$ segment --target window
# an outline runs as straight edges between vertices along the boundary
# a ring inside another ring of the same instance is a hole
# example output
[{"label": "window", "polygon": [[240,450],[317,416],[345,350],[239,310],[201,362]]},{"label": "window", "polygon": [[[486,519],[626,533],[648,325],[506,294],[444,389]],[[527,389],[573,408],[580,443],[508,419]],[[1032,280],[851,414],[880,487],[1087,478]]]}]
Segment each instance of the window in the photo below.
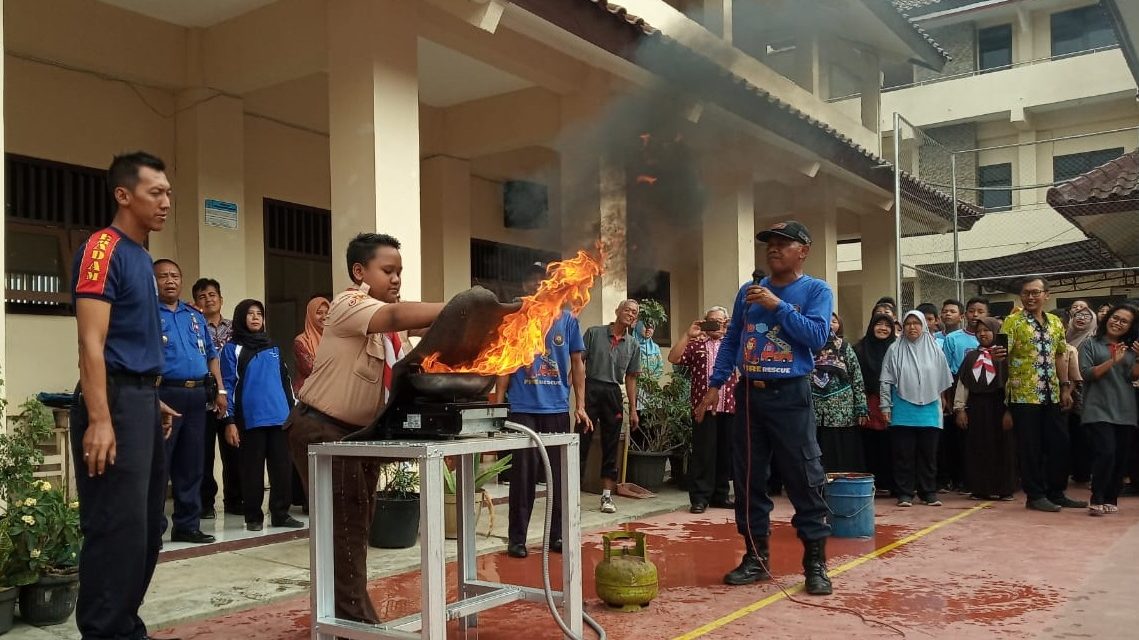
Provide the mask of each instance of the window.
[{"label": "window", "polygon": [[1071,154],[1055,156],[1053,160],[1053,182],[1057,183],[1069,180],[1121,156],[1124,152],[1123,148],[1108,149]]},{"label": "window", "polygon": [[70,289],[72,257],[91,232],[110,224],[114,213],[114,205],[108,189],[104,170],[9,154],[5,155],[6,186],[6,265],[5,302],[8,313],[59,315],[72,313]]},{"label": "window", "polygon": [[1012,28],[1010,24],[1007,24],[981,29],[977,33],[978,51],[977,68],[982,71],[991,70],[997,70],[1009,67],[1012,63]]},{"label": "window", "polygon": [[997,187],[1011,187],[1011,163],[996,164],[978,167],[978,185],[981,189],[979,193],[979,204],[985,208],[986,212],[1006,211],[1011,209],[1012,199],[1011,189],[993,189]]},{"label": "window", "polygon": [[887,89],[906,86],[914,83],[914,66],[910,63],[882,63],[883,81],[883,88]]},{"label": "window", "polygon": [[1117,43],[1109,18],[1098,4],[1051,14],[1051,48],[1052,56],[1059,56],[1113,45]]},{"label": "window", "polygon": [[536,262],[547,263],[561,258],[559,253],[479,239],[472,238],[470,247],[471,251],[471,269],[472,285],[482,286],[494,292],[500,301],[508,301],[523,295],[522,284],[528,268]]}]

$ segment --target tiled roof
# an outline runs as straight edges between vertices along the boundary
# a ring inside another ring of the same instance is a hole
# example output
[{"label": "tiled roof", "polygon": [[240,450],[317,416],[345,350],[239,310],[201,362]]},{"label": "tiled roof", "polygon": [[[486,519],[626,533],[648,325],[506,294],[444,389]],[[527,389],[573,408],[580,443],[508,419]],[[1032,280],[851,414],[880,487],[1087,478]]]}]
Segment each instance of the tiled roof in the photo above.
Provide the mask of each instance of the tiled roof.
[{"label": "tiled roof", "polygon": [[[919,58],[914,60],[914,62],[931,68],[940,71],[944,63],[952,59],[948,52],[944,49],[919,25],[903,10],[894,3],[887,4],[881,0],[863,0],[866,7],[888,25],[896,33],[905,40],[905,29],[911,29],[924,44],[932,48],[941,59],[941,64],[933,66]],[[913,45],[911,37],[911,47]]]},{"label": "tiled roof", "polygon": [[[1017,283],[1013,276],[1038,273],[1059,274],[1119,268],[1122,262],[1099,239],[1092,238],[1071,243],[983,259],[961,261],[959,267],[963,278],[981,282],[991,287],[1013,292]],[[953,277],[953,263],[921,264],[923,270],[949,278]]]},{"label": "tiled roof", "polygon": [[924,8],[930,5],[934,5],[938,4],[943,0],[892,0],[892,4],[900,11],[904,13],[911,10]]},{"label": "tiled roof", "polygon": [[1113,211],[1139,210],[1139,157],[1139,149],[1123,155],[1074,178],[1050,188],[1047,194],[1048,203],[1058,210],[1076,215],[1092,213],[1105,213]]},{"label": "tiled roof", "polygon": [[658,30],[651,26],[642,18],[631,14],[622,6],[603,0],[586,0],[602,10],[640,30],[645,34],[650,35],[658,32]]}]

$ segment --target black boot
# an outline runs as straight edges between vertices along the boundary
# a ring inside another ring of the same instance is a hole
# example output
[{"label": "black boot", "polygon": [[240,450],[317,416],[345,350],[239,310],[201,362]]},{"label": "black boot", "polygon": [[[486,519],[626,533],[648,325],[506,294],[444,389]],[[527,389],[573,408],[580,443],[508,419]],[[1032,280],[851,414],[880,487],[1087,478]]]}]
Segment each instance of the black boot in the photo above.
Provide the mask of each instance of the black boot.
[{"label": "black boot", "polygon": [[768,537],[756,537],[755,542],[755,548],[749,543],[740,565],[732,571],[725,575],[724,580],[725,584],[734,585],[744,585],[772,579],[768,568],[769,558]]},{"label": "black boot", "polygon": [[825,550],[826,538],[812,541],[803,540],[804,548],[803,564],[805,579],[805,589],[808,594],[815,595],[830,595],[832,591],[832,585],[827,573]]}]

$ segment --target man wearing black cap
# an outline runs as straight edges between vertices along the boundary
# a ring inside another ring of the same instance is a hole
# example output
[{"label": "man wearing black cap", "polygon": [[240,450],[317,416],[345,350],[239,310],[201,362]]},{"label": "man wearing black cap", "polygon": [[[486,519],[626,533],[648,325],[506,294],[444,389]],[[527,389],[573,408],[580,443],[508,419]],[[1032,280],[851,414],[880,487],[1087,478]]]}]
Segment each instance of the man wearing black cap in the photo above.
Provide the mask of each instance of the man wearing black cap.
[{"label": "man wearing black cap", "polygon": [[814,353],[822,348],[829,335],[834,296],[826,282],[803,274],[803,265],[810,251],[811,239],[807,228],[797,221],[785,221],[757,234],[757,240],[766,243],[766,260],[771,276],[745,284],[737,294],[730,322],[709,381],[709,389],[695,417],[698,424],[706,411],[717,405],[720,389],[738,366],[744,377],[736,389],[736,437],[733,447],[733,475],[737,497],[735,507],[738,532],[745,538],[746,552],[740,565],[724,577],[726,584],[741,585],[771,578],[768,566],[771,501],[764,490],[774,455],[788,496],[796,511],[791,521],[804,545],[803,566],[808,594],[828,595],[833,591],[826,571],[825,542],[830,533],[823,491],[826,478],[816,437],[816,423],[807,376],[814,367]]}]

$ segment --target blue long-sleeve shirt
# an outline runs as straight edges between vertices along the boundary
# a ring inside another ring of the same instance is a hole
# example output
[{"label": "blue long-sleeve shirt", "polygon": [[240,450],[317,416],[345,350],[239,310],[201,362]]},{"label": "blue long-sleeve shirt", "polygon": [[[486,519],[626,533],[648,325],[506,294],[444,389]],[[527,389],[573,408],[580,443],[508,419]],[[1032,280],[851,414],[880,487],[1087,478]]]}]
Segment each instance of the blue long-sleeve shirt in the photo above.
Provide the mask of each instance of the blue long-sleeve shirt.
[{"label": "blue long-sleeve shirt", "polygon": [[258,352],[251,358],[242,375],[238,373],[239,346],[229,342],[222,350],[220,362],[224,385],[231,401],[230,414],[240,426],[246,429],[283,425],[293,405],[292,389],[283,378],[279,349],[275,346]]},{"label": "blue long-sleeve shirt", "polygon": [[736,295],[731,320],[715,363],[709,386],[719,389],[728,379],[737,366],[746,378],[760,380],[786,379],[807,375],[814,367],[814,354],[827,342],[834,303],[832,291],[825,281],[804,275],[788,286],[773,286],[766,277],[761,284],[782,300],[774,310],[768,310],[761,305],[745,303],[747,289],[752,283],[745,283]]}]

